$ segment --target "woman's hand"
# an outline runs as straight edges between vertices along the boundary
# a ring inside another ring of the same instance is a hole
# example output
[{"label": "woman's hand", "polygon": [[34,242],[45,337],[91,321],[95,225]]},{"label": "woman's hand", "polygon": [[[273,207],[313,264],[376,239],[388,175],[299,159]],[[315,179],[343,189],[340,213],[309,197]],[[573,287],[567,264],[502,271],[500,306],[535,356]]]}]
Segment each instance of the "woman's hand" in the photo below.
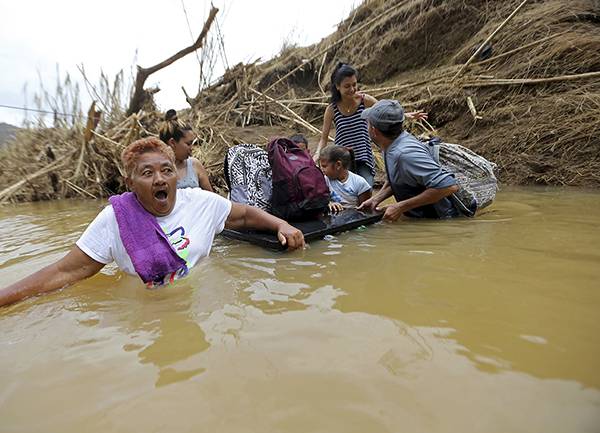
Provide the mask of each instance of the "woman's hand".
[{"label": "woman's hand", "polygon": [[406,118],[416,121],[425,120],[427,120],[428,116],[428,113],[421,110],[417,110],[419,111],[405,113]]},{"label": "woman's hand", "polygon": [[303,235],[301,231],[287,223],[288,222],[284,222],[277,228],[277,236],[281,244],[285,246],[287,245],[287,250],[294,250],[300,248],[304,248],[305,244]]},{"label": "woman's hand", "polygon": [[232,203],[231,210],[225,224],[226,228],[235,230],[244,229],[267,230],[276,233],[279,240],[284,246],[287,245],[289,251],[305,246],[303,235],[301,231],[290,225],[285,221],[270,214],[261,209],[251,206],[238,203]]},{"label": "woman's hand", "polygon": [[318,165],[319,163],[320,152],[320,148],[318,148],[312,156],[314,162]]},{"label": "woman's hand", "polygon": [[328,204],[329,212],[332,213],[337,213],[343,210],[344,210],[344,208],[341,203],[335,202],[331,202]]}]

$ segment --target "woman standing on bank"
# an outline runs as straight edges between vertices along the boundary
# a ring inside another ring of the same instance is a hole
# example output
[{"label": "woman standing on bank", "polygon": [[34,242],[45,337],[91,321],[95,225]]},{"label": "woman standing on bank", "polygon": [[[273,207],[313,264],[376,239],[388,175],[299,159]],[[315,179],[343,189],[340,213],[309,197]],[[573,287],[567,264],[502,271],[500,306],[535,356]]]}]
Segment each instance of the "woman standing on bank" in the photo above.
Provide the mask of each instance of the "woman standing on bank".
[{"label": "woman standing on bank", "polygon": [[[333,123],[336,129],[335,144],[350,148],[354,151],[356,162],[356,174],[362,176],[372,187],[374,182],[375,168],[374,159],[368,129],[367,121],[361,118],[361,114],[365,109],[375,104],[377,99],[367,94],[358,91],[358,71],[350,65],[339,62],[331,76],[331,104],[326,108],[322,132],[314,157],[318,162],[321,149],[327,145],[329,133]],[[426,113],[419,112],[405,113],[407,118],[419,120],[427,117]]]}]

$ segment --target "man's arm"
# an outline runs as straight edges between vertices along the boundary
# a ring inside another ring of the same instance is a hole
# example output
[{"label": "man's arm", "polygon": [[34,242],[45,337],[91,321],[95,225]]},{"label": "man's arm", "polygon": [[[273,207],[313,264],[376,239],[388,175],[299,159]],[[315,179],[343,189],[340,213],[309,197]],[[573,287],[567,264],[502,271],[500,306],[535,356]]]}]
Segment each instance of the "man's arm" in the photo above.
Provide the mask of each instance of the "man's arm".
[{"label": "man's arm", "polygon": [[27,297],[61,288],[91,276],[99,272],[105,265],[94,260],[88,256],[77,246],[73,246],[66,256],[54,263],[15,283],[0,290],[0,306],[7,304],[12,303]]},{"label": "man's arm", "polygon": [[287,245],[289,250],[305,247],[304,238],[302,232],[288,224],[287,222],[272,215],[258,208],[233,202],[231,209],[224,226],[229,229],[246,229],[267,230],[277,233],[278,238],[282,245]]},{"label": "man's arm", "polygon": [[383,208],[377,208],[377,210],[385,210],[384,219],[393,222],[399,219],[402,214],[415,208],[435,203],[444,198],[458,191],[459,187],[456,185],[452,185],[444,188],[429,188],[416,196],[396,203]]},{"label": "man's arm", "polygon": [[359,206],[364,202],[371,198],[372,196],[372,190],[370,189],[358,195],[358,204]]},{"label": "man's arm", "polygon": [[388,180],[386,180],[383,186],[375,195],[361,203],[361,204],[357,209],[359,210],[372,211],[376,209],[379,204],[385,200],[393,195],[392,189],[390,184]]}]

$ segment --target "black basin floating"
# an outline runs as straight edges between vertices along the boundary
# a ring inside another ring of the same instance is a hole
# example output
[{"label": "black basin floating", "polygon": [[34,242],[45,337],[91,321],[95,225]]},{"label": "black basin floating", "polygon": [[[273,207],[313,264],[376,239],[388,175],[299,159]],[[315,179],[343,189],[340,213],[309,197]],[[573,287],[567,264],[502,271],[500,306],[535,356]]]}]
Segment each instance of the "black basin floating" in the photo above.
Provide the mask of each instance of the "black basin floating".
[{"label": "black basin floating", "polygon": [[[372,224],[382,219],[383,213],[371,213],[359,211],[355,209],[346,209],[336,214],[330,214],[324,215],[315,220],[304,221],[300,222],[290,222],[290,224],[302,231],[306,242],[321,239],[325,236],[344,231],[352,230],[361,226]],[[276,250],[282,250],[286,248],[281,245],[275,234],[269,232],[255,231],[243,231],[224,229],[221,234],[227,238],[244,241],[269,249]]]}]

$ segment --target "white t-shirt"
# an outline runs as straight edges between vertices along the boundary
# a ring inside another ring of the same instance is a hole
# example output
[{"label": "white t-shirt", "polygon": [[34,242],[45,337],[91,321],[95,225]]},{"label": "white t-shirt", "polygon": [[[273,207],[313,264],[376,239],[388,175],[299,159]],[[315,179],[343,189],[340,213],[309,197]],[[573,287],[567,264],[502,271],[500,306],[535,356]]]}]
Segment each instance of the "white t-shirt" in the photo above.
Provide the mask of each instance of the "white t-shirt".
[{"label": "white t-shirt", "polygon": [[330,190],[332,201],[340,203],[345,207],[354,207],[358,206],[358,196],[367,191],[371,190],[371,187],[364,178],[348,170],[348,178],[343,182],[337,180],[333,180],[325,176],[326,182]]},{"label": "white t-shirt", "polygon": [[[169,215],[155,218],[159,225],[164,231],[178,255],[186,261],[187,269],[183,270],[173,277],[180,278],[187,275],[189,269],[195,265],[200,259],[209,255],[215,235],[221,232],[224,228],[225,222],[231,210],[231,202],[217,194],[196,188],[178,189],[175,207]],[[119,268],[128,274],[137,275],[132,262],[120,238],[118,226],[112,206],[108,204],[89,225],[76,243],[83,252],[96,261],[106,264],[115,261]]]}]

